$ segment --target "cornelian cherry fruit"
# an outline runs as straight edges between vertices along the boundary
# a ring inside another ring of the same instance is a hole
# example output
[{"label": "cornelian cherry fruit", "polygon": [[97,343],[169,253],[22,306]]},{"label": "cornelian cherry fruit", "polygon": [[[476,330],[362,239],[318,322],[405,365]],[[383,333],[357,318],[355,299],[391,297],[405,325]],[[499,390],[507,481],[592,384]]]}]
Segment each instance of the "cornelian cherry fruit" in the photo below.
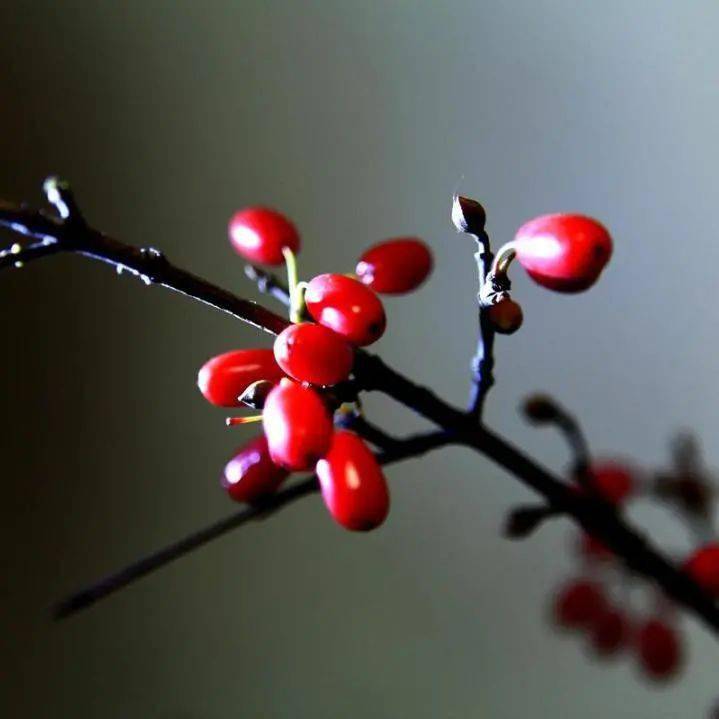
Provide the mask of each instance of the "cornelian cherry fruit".
[{"label": "cornelian cherry fruit", "polygon": [[698,584],[715,597],[719,599],[719,543],[710,543],[703,546],[694,552],[686,563],[684,569]]},{"label": "cornelian cherry fruit", "polygon": [[332,421],[328,410],[320,396],[312,389],[285,379],[271,391],[266,399],[263,414],[263,426],[271,459],[274,463],[291,470],[304,470],[312,468],[317,461],[326,454],[329,448],[333,432]]},{"label": "cornelian cherry fruit", "polygon": [[594,219],[578,214],[551,214],[538,217],[522,225],[518,231],[512,244],[518,260],[535,282],[549,289],[567,293],[584,291],[593,285],[610,258],[612,251],[612,240],[606,228]]},{"label": "cornelian cherry fruit", "polygon": [[230,220],[228,228],[230,242],[237,253],[251,261],[271,265],[281,265],[284,261],[283,249],[286,248],[295,253],[299,252],[301,243],[299,234],[293,223],[282,214],[274,210],[262,207],[249,207],[234,214]]},{"label": "cornelian cherry fruit", "polygon": [[257,503],[276,491],[289,474],[287,470],[275,464],[270,456],[267,440],[264,435],[260,435],[244,445],[239,449],[225,466],[221,481],[222,485],[233,500],[244,503]]},{"label": "cornelian cherry fruit", "polygon": [[682,648],[678,632],[671,626],[661,619],[655,618],[646,622],[640,629],[637,636],[637,647],[640,664],[645,673],[650,677],[656,680],[665,680],[676,674],[680,668],[682,661]]},{"label": "cornelian cherry fruit", "polygon": [[253,383],[262,380],[277,382],[285,375],[275,360],[273,351],[269,349],[249,349],[232,351],[213,357],[204,364],[199,371],[197,381],[198,387],[205,398],[214,405],[226,407],[235,407],[240,406],[239,396]]},{"label": "cornelian cherry fruit", "polygon": [[606,605],[604,594],[600,585],[592,581],[579,579],[571,582],[561,588],[556,596],[554,606],[554,618],[558,625],[567,628],[580,628],[590,624],[599,617]]},{"label": "cornelian cherry fruit", "polygon": [[624,503],[633,493],[637,487],[633,472],[627,467],[613,460],[594,464],[590,467],[588,480],[593,489],[608,502],[617,505]]},{"label": "cornelian cherry fruit", "polygon": [[591,646],[596,654],[603,657],[613,656],[626,646],[630,633],[630,627],[628,619],[622,611],[616,608],[607,607],[598,616],[591,625],[589,635]]},{"label": "cornelian cherry fruit", "polygon": [[383,523],[389,512],[390,499],[386,481],[377,460],[362,439],[352,432],[345,430],[335,432],[329,451],[326,456],[317,463],[316,472],[325,504],[335,521],[347,529],[355,531],[367,531],[375,528]]},{"label": "cornelian cherry fruit", "polygon": [[579,536],[577,546],[577,550],[580,556],[587,560],[592,561],[603,562],[611,560],[615,555],[603,542],[594,536],[582,530]]},{"label": "cornelian cherry fruit", "polygon": [[357,280],[340,274],[322,274],[312,279],[307,286],[304,298],[309,313],[318,323],[341,335],[354,345],[365,346],[374,342],[384,333],[386,326],[386,318],[384,308],[381,301],[373,291]]},{"label": "cornelian cherry fruit", "polygon": [[428,246],[420,239],[408,237],[388,239],[365,250],[356,267],[356,273],[361,282],[381,294],[403,294],[415,290],[426,280],[432,269],[433,263],[432,254]]},{"label": "cornelian cherry fruit", "polygon": [[348,377],[352,368],[354,357],[353,349],[345,339],[334,331],[322,325],[308,322],[290,325],[277,336],[274,346],[274,355],[278,365],[289,375],[299,381],[323,386],[334,385]]},{"label": "cornelian cherry fruit", "polygon": [[523,314],[521,306],[509,298],[506,298],[501,300],[487,309],[487,314],[490,321],[496,332],[503,334],[511,334],[517,331],[521,327],[523,320]]}]

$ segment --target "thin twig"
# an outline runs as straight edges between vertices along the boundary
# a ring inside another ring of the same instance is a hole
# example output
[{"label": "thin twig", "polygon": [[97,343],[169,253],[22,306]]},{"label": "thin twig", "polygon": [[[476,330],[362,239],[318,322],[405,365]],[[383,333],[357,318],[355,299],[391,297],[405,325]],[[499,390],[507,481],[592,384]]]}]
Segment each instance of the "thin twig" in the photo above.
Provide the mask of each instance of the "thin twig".
[{"label": "thin twig", "polygon": [[545,395],[531,395],[523,402],[522,409],[523,413],[530,423],[540,426],[552,426],[559,430],[567,442],[572,456],[572,478],[584,485],[588,486],[588,476],[591,460],[588,443],[585,435],[577,419],[554,399]]},{"label": "thin twig", "polygon": [[486,216],[484,208],[476,201],[456,194],[453,199],[452,220],[458,232],[466,233],[473,237],[478,248],[475,256],[478,278],[478,336],[475,354],[471,362],[472,382],[468,407],[468,414],[478,423],[481,419],[484,406],[487,395],[494,383],[494,358],[493,351],[495,331],[488,315],[488,308],[482,301],[481,295],[491,268],[493,259],[490,240],[485,228]]},{"label": "thin twig", "polygon": [[[53,616],[57,619],[65,618],[85,609],[123,588],[198,548],[253,520],[265,519],[296,500],[318,491],[319,487],[316,477],[310,476],[299,481],[269,497],[256,506],[245,506],[241,510],[190,534],[142,558],[71,595],[57,604],[53,610]],[[377,458],[380,464],[386,465],[417,456],[452,442],[452,436],[442,432],[432,432],[428,434],[420,434],[398,442],[391,448],[378,454]]]}]

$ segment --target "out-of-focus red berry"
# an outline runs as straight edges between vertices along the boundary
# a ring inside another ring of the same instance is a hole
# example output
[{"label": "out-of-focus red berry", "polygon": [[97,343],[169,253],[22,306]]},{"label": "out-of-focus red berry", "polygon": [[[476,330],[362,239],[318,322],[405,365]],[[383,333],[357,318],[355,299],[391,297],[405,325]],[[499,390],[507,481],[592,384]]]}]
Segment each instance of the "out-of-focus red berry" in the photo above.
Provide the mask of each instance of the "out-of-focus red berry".
[{"label": "out-of-focus red berry", "polygon": [[631,469],[617,462],[606,461],[595,463],[591,466],[588,479],[593,489],[608,502],[618,505],[624,503],[632,494],[637,486],[634,474]]},{"label": "out-of-focus red berry", "polygon": [[366,531],[376,528],[384,522],[389,510],[389,494],[385,478],[373,454],[364,442],[356,435],[349,431],[339,431],[334,434],[330,449],[326,456],[317,463],[316,473],[319,480],[324,501],[331,515],[342,526],[353,531]]},{"label": "out-of-focus red berry", "polygon": [[514,245],[517,259],[536,282],[544,287],[561,292],[577,292],[585,290],[592,286],[611,257],[612,249],[612,240],[606,228],[594,219],[578,214],[551,214],[538,217],[522,225],[515,236]]},{"label": "out-of-focus red berry", "polygon": [[300,236],[294,224],[278,211],[262,207],[249,207],[234,214],[230,220],[228,228],[229,238],[234,250],[249,261],[271,265],[281,265],[284,261],[283,248],[287,248],[296,254],[300,248]]},{"label": "out-of-focus red berry", "polygon": [[579,555],[588,560],[595,561],[610,561],[615,555],[603,542],[587,532],[582,531],[578,537],[577,548]]},{"label": "out-of-focus red berry", "polygon": [[265,435],[260,435],[244,445],[238,450],[226,465],[221,480],[221,484],[233,500],[244,503],[256,503],[274,492],[289,475],[287,470],[275,464],[270,457],[267,441]]},{"label": "out-of-focus red berry", "polygon": [[488,308],[487,313],[489,319],[496,332],[503,334],[512,334],[520,328],[523,322],[523,312],[521,306],[517,303],[509,298],[505,298],[496,304],[492,305]]},{"label": "out-of-focus red berry", "polygon": [[343,337],[332,330],[322,325],[308,322],[289,326],[277,336],[274,346],[274,355],[278,365],[289,375],[299,381],[324,386],[333,385],[346,379],[350,374],[354,359],[353,349]]},{"label": "out-of-focus red berry", "polygon": [[606,603],[601,586],[594,581],[579,579],[571,582],[562,587],[555,598],[554,607],[554,619],[558,625],[567,628],[577,628],[584,627],[592,623],[601,613],[605,609]]},{"label": "out-of-focus red berry", "polygon": [[271,391],[266,400],[263,412],[263,426],[270,456],[273,462],[290,470],[304,470],[312,468],[317,461],[326,454],[330,446],[333,430],[331,417],[323,401],[317,393],[313,390],[285,379]]},{"label": "out-of-focus red berry", "polygon": [[637,648],[640,665],[646,675],[657,681],[666,680],[677,674],[681,666],[683,656],[681,641],[677,630],[659,618],[654,618],[646,622],[639,630],[637,636]]},{"label": "out-of-focus red berry", "polygon": [[589,634],[592,649],[598,656],[608,657],[616,654],[626,646],[630,635],[630,625],[627,617],[621,610],[611,607],[606,607],[604,611],[600,612],[591,625]]},{"label": "out-of-focus red berry", "polygon": [[371,344],[381,337],[386,327],[386,318],[384,308],[381,301],[373,291],[357,280],[340,274],[322,274],[312,279],[308,284],[304,297],[307,308],[311,316],[320,324],[331,329],[356,346],[365,346]]},{"label": "out-of-focus red berry", "polygon": [[204,397],[214,405],[228,407],[235,407],[240,405],[238,398],[251,384],[260,380],[276,382],[285,376],[275,360],[273,351],[269,349],[248,349],[231,351],[211,358],[199,370],[197,384]]},{"label": "out-of-focus red berry", "polygon": [[719,543],[710,543],[700,548],[691,555],[685,565],[685,570],[698,584],[715,597],[719,598]]},{"label": "out-of-focus red berry", "polygon": [[396,238],[381,242],[367,249],[361,257],[356,267],[356,274],[362,282],[381,294],[402,294],[415,290],[425,281],[432,269],[433,261],[430,249],[424,242],[416,238]]}]

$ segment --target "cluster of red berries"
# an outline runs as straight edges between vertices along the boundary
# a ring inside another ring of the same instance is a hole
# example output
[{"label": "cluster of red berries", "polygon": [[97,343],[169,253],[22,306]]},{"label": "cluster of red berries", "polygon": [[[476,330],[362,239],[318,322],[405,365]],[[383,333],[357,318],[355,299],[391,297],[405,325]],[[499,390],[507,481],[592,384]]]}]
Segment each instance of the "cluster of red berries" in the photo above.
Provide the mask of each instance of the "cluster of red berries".
[{"label": "cluster of red berries", "polygon": [[[229,240],[237,253],[254,263],[287,266],[291,324],[277,336],[273,349],[236,350],[210,359],[200,370],[197,384],[208,401],[219,406],[250,406],[263,411],[261,416],[232,418],[227,423],[240,424],[262,419],[264,433],[239,449],[224,470],[223,483],[231,497],[242,502],[258,502],[276,490],[292,471],[314,470],[319,480],[324,501],[335,520],[348,529],[365,530],[381,525],[388,513],[389,495],[384,477],[374,455],[359,436],[346,429],[335,429],[336,414],[342,407],[330,389],[351,377],[356,349],[372,344],[383,335],[387,322],[383,304],[377,294],[403,294],[419,288],[432,270],[432,255],[427,245],[417,238],[395,238],[370,247],[360,258],[353,274],[322,274],[307,282],[298,282],[295,258],[302,243],[295,225],[277,211],[255,206],[238,212],[229,221]],[[526,224],[497,255],[493,275],[503,272],[515,256],[536,282],[555,291],[574,292],[586,289],[594,283],[611,255],[611,237],[599,223],[581,215],[546,215]],[[485,311],[497,333],[515,332],[522,320],[522,310],[504,291],[494,294]],[[468,231],[487,218],[480,204],[467,200],[461,208],[473,214],[465,217],[452,213],[456,225]]]},{"label": "cluster of red berries", "polygon": [[[664,601],[658,610],[643,619],[630,608],[626,594],[628,577],[623,576],[612,552],[594,537],[586,533],[581,533],[576,547],[581,563],[581,576],[568,582],[560,588],[554,599],[553,616],[556,625],[564,629],[576,630],[585,632],[591,652],[598,658],[607,659],[617,657],[624,651],[632,651],[642,672],[654,681],[666,681],[678,675],[682,664],[683,652],[682,640],[669,605]],[[591,491],[618,508],[639,494],[640,482],[634,470],[621,462],[609,461],[593,464],[588,473],[584,491]],[[623,595],[623,602],[617,595]]]},{"label": "cluster of red berries", "polygon": [[612,598],[602,582],[592,577],[581,577],[567,582],[558,592],[554,599],[553,617],[556,625],[564,629],[585,632],[591,653],[598,658],[607,659],[619,657],[624,650],[633,653],[643,674],[654,681],[667,681],[678,676],[683,660],[684,650],[681,635],[669,606],[662,607],[650,613],[649,617],[642,619],[635,615],[621,602]]},{"label": "cluster of red berries", "polygon": [[[583,532],[576,544],[577,553],[581,561],[581,577],[568,582],[559,590],[554,599],[553,616],[555,623],[562,628],[585,631],[594,656],[605,658],[618,656],[624,650],[633,651],[641,669],[646,676],[657,681],[668,681],[678,676],[682,667],[684,652],[682,636],[675,612],[666,599],[657,597],[657,606],[644,620],[629,608],[626,591],[630,577],[621,574],[622,570],[610,549],[594,537]],[[621,507],[630,499],[639,495],[640,484],[636,471],[619,462],[606,462],[591,466],[586,487],[617,507]],[[719,543],[711,542],[696,549],[684,563],[684,570],[711,595],[719,599]],[[621,594],[624,589],[624,603],[611,598],[611,594]],[[680,478],[679,485],[687,481]]]},{"label": "cluster of red berries", "polygon": [[305,283],[296,281],[295,257],[301,246],[299,233],[288,219],[274,210],[256,207],[236,212],[229,224],[229,239],[236,252],[248,260],[269,265],[287,264],[292,323],[276,337],[273,349],[235,350],[210,359],[200,370],[197,384],[208,402],[230,408],[248,404],[263,411],[261,416],[236,418],[228,423],[241,424],[261,418],[264,433],[239,449],[224,469],[223,484],[232,498],[241,502],[258,503],[276,490],[292,471],[314,470],[319,480],[322,495],[329,512],[340,525],[352,530],[369,530],[381,525],[389,511],[389,494],[383,473],[372,451],[358,435],[346,429],[335,429],[333,414],[342,408],[329,389],[351,377],[356,348],[370,345],[382,336],[386,327],[386,313],[378,294],[403,294],[419,288],[432,270],[432,255],[426,244],[417,238],[393,238],[369,248],[359,260],[354,275],[322,274]]}]

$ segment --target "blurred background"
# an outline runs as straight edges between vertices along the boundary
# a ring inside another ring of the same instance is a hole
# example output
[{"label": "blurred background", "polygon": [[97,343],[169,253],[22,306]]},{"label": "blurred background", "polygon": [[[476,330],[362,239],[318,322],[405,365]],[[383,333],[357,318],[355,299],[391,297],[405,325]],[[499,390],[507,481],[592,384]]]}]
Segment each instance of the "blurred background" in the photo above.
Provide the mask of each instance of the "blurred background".
[{"label": "blurred background", "polygon": [[[41,203],[41,180],[53,171],[69,178],[90,222],[127,242],[160,246],[179,265],[256,299],[226,241],[226,221],[235,208],[254,203],[272,204],[294,218],[304,236],[301,272],[349,271],[366,245],[396,234],[419,234],[433,246],[436,272],[419,294],[387,302],[390,328],[376,348],[393,365],[459,404],[465,401],[476,320],[472,243],[449,226],[450,197],[457,187],[485,203],[494,243],[503,243],[528,217],[570,209],[599,217],[615,236],[615,259],[593,291],[573,298],[547,293],[514,270],[515,298],[523,304],[526,324],[516,336],[497,340],[498,383],[488,402],[487,421],[556,470],[565,468],[567,450],[555,434],[527,427],[516,411],[522,397],[536,390],[549,391],[581,417],[594,450],[656,467],[667,464],[669,439],[680,428],[696,428],[710,464],[717,461],[716,293],[719,81],[718,3],[528,0],[511,2],[177,1],[63,2],[7,0],[0,11],[0,197]],[[279,717],[703,717],[717,694],[717,644],[695,621],[685,619],[691,660],[683,679],[665,689],[644,684],[630,659],[604,666],[592,662],[581,640],[556,634],[547,621],[547,597],[573,567],[568,523],[558,520],[522,544],[500,538],[505,510],[532,497],[513,479],[484,459],[455,448],[390,469],[394,511],[384,528],[368,536],[351,535],[334,526],[316,496],[227,536],[62,624],[49,620],[50,605],[71,590],[235,509],[217,485],[221,466],[249,430],[225,430],[222,411],[207,406],[194,386],[197,367],[210,356],[232,348],[269,344],[269,339],[211,310],[77,257],[57,257],[0,277],[4,377],[0,437],[2,458],[0,714],[15,717],[158,717],[162,718]],[[640,506],[633,515],[664,546],[684,552],[689,539],[669,514]],[[368,412],[401,435],[424,425],[401,408],[372,396]]]}]

